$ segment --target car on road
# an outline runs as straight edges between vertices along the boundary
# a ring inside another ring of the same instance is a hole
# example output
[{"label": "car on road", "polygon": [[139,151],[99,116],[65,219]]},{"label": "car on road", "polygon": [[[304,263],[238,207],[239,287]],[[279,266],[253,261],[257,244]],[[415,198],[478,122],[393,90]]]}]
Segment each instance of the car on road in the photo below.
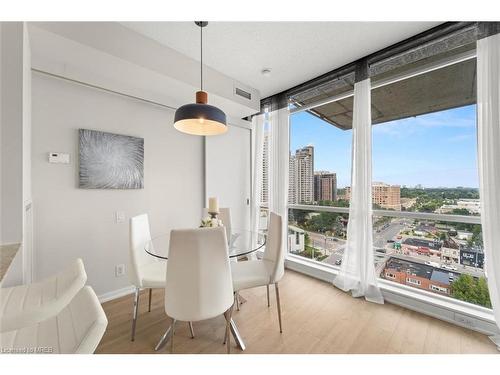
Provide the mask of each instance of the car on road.
[{"label": "car on road", "polygon": [[341,265],[342,261],[342,259],[339,259],[335,261],[335,265]]},{"label": "car on road", "polygon": [[388,243],[393,243],[396,241],[392,239],[388,239],[387,242]]},{"label": "car on road", "polygon": [[441,268],[447,270],[452,271],[456,271],[458,270],[457,267],[449,265],[441,265]]},{"label": "car on road", "polygon": [[429,261],[425,261],[425,264],[433,267],[439,268],[440,266],[440,264],[436,262]]}]

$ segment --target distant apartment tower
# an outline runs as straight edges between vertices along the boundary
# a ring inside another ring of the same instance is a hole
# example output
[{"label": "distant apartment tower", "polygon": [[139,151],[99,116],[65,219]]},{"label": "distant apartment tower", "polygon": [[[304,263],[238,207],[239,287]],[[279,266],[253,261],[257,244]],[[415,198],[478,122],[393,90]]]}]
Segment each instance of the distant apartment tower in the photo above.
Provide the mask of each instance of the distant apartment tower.
[{"label": "distant apartment tower", "polygon": [[263,145],[263,149],[262,172],[262,176],[261,197],[261,203],[269,203],[269,132],[266,131],[264,134]]},{"label": "distant apartment tower", "polygon": [[[391,185],[380,182],[373,182],[372,187],[372,200],[373,204],[376,204],[384,209],[389,209],[397,211],[401,211],[400,185]],[[345,199],[348,200],[350,199],[351,193],[350,187],[346,187],[345,192]]]},{"label": "distant apartment tower", "polygon": [[290,153],[289,156],[289,177],[288,198],[288,203],[291,204],[297,204],[296,186],[295,165],[295,156]]},{"label": "distant apartment tower", "polygon": [[308,203],[313,203],[314,199],[314,147],[310,145],[297,150],[296,150],[295,155],[290,155],[289,170],[289,203],[293,204]]},{"label": "distant apartment tower", "polygon": [[316,202],[323,201],[337,201],[337,180],[336,173],[328,172],[324,171],[314,172],[314,199]]}]

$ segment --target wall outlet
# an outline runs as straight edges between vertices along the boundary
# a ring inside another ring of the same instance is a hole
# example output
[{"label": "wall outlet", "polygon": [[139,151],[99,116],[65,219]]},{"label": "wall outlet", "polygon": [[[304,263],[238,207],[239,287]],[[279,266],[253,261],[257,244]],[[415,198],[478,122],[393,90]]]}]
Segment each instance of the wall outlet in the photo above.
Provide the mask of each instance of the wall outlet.
[{"label": "wall outlet", "polygon": [[115,266],[115,277],[121,277],[125,275],[125,264],[119,264]]},{"label": "wall outlet", "polygon": [[115,212],[115,222],[117,223],[121,223],[125,222],[125,213],[122,211],[119,211]]},{"label": "wall outlet", "polygon": [[475,325],[474,319],[468,316],[457,313],[454,314],[455,321],[461,325],[468,327],[474,327]]}]

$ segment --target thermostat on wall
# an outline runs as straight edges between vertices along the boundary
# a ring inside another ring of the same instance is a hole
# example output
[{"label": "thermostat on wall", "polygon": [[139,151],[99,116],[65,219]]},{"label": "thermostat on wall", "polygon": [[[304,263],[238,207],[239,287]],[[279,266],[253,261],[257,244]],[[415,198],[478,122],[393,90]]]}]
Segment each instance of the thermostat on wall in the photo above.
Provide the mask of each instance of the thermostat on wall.
[{"label": "thermostat on wall", "polygon": [[70,155],[66,153],[50,152],[49,155],[49,163],[56,163],[69,164],[70,160]]}]

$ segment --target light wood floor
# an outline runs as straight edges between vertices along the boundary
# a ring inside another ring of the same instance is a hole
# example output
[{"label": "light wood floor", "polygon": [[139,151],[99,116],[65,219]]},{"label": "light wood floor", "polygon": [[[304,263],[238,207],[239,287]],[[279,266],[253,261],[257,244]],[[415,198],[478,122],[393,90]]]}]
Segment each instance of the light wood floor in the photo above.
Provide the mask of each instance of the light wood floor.
[{"label": "light wood floor", "polygon": [[[280,284],[283,318],[283,334],[279,332],[274,290],[271,289],[271,307],[267,308],[265,287],[241,292],[247,300],[233,316],[247,347],[243,353],[453,353],[498,353],[494,344],[484,335],[390,304],[380,305],[353,298],[329,284],[292,271],[288,271]],[[164,290],[154,290],[152,312],[147,311],[148,296],[146,290],[141,294],[140,307],[135,342],[130,342],[132,302],[132,295],[127,296],[102,304],[109,321],[107,331],[95,353],[154,353],[153,348],[168,326],[170,321],[165,315],[163,301]],[[175,337],[175,353],[225,353],[225,348],[222,344],[225,326],[224,317],[194,323],[195,338],[191,340],[187,323],[178,322]],[[242,353],[235,345],[232,339],[232,353]],[[169,353],[169,344],[159,353]]]}]

